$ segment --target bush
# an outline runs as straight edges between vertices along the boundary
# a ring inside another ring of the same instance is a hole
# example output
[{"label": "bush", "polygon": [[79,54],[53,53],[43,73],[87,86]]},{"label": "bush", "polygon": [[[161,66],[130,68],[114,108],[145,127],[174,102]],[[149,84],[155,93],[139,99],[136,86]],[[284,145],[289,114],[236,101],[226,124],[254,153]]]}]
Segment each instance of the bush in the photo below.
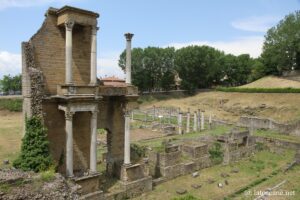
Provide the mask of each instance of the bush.
[{"label": "bush", "polygon": [[233,92],[250,93],[300,93],[300,88],[247,88],[229,87],[218,87],[217,86],[216,91],[229,92]]},{"label": "bush", "polygon": [[44,171],[40,174],[41,178],[41,180],[45,181],[43,182],[48,182],[54,180],[55,176],[55,171],[54,167],[49,168],[48,170]]},{"label": "bush", "polygon": [[137,161],[141,158],[144,157],[145,157],[146,149],[146,148],[147,147],[143,146],[140,145],[133,143],[130,145],[131,153],[132,160]]},{"label": "bush", "polygon": [[40,118],[36,117],[31,117],[33,118],[26,119],[26,132],[24,137],[22,140],[21,153],[17,159],[13,163],[13,167],[21,169],[25,171],[29,171],[32,170],[36,172],[47,170],[52,164],[52,159],[50,155],[49,148],[49,143],[47,139],[46,130],[43,125]]},{"label": "bush", "polygon": [[209,150],[210,157],[212,161],[213,164],[218,164],[222,163],[223,159],[223,153],[222,151],[221,144],[217,142],[213,144],[213,145]]},{"label": "bush", "polygon": [[0,109],[3,109],[15,112],[21,112],[22,110],[22,99],[0,99]]}]

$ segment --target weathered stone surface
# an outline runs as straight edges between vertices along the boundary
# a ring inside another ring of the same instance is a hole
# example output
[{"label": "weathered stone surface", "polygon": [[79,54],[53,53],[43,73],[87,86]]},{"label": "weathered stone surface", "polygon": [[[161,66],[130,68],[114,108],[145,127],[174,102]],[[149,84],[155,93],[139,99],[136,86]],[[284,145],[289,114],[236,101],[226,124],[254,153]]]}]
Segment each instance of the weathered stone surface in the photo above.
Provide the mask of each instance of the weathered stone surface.
[{"label": "weathered stone surface", "polygon": [[202,185],[200,184],[192,184],[191,187],[195,188],[193,189],[197,189],[201,188]]},{"label": "weathered stone surface", "polygon": [[187,191],[186,189],[178,189],[177,188],[176,193],[182,195],[188,192]]}]

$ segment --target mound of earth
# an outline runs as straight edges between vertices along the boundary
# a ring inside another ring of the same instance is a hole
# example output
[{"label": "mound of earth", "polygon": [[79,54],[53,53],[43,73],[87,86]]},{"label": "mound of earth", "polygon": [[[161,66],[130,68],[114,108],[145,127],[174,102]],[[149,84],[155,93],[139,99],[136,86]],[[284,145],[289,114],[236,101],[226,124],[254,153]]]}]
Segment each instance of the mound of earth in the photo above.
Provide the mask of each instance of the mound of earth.
[{"label": "mound of earth", "polygon": [[242,86],[238,86],[241,88],[300,88],[300,81],[290,80],[283,78],[272,76],[266,76],[268,77],[264,77],[253,82]]},{"label": "mound of earth", "polygon": [[57,173],[51,180],[43,180],[40,174],[35,173],[31,172],[24,172],[19,170],[11,169],[0,169],[0,199],[7,200],[55,200],[70,200],[79,199],[78,191],[80,188],[80,186],[68,181],[61,175]]}]

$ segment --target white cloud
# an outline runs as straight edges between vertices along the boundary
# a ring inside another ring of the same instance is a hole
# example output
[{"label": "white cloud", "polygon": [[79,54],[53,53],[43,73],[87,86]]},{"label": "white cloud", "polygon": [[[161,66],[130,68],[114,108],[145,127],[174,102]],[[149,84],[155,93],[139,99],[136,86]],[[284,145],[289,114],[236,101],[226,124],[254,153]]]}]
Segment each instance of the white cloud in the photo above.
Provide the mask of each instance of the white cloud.
[{"label": "white cloud", "polygon": [[254,16],[248,18],[236,20],[232,22],[231,23],[232,26],[237,29],[246,31],[261,32],[265,32],[270,28],[276,24],[280,19],[280,17],[274,16]]},{"label": "white cloud", "polygon": [[12,75],[20,74],[21,72],[21,56],[20,54],[16,54],[10,53],[6,51],[0,51],[0,78],[2,78],[4,74],[5,75],[11,74]]},{"label": "white cloud", "polygon": [[51,3],[61,3],[63,4],[71,2],[73,0],[0,0],[0,10],[12,7],[24,7],[39,6]]},{"label": "white cloud", "polygon": [[260,56],[262,49],[264,38],[265,37],[259,36],[251,36],[247,37],[243,37],[239,38],[229,41],[195,41],[184,43],[172,43],[164,47],[170,46],[174,47],[177,49],[188,46],[193,45],[200,45],[198,46],[205,45],[210,46],[223,51],[226,53],[229,53],[235,55],[245,54],[249,54],[250,56],[255,58]]},{"label": "white cloud", "polygon": [[120,78],[124,78],[125,77],[124,73],[118,65],[118,61],[120,53],[121,52],[115,52],[117,53],[113,53],[102,56],[99,57],[97,61],[98,68],[97,75],[98,73],[98,77],[112,76],[116,76]]}]

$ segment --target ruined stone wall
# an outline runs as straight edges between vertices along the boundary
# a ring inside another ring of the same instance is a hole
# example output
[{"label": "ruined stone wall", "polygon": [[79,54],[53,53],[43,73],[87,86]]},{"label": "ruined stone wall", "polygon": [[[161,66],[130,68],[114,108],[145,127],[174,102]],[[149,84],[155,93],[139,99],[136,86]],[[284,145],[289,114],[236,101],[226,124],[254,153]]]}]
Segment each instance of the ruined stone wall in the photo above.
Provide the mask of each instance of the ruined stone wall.
[{"label": "ruined stone wall", "polygon": [[117,177],[120,177],[120,169],[123,162],[124,156],[124,134],[125,126],[124,128],[125,122],[124,111],[126,102],[124,98],[120,97],[105,97],[99,104],[98,124],[98,128],[103,128],[108,131],[107,138],[107,145],[108,149],[106,161],[107,161],[107,171],[108,173]]},{"label": "ruined stone wall", "polygon": [[300,121],[290,124],[283,124],[273,121],[275,120],[263,118],[253,117],[242,116],[239,121],[238,124],[239,126],[251,128],[251,127],[254,129],[269,129],[277,131],[284,134],[299,135],[300,135]]},{"label": "ruined stone wall", "polygon": [[[22,84],[23,106],[23,115],[25,120],[25,117],[37,116],[42,117],[42,100],[44,96],[44,81],[42,72],[40,70],[36,69],[35,61],[34,60],[34,52],[31,43],[25,42],[23,43],[22,44]],[[25,128],[23,132],[25,133]]]},{"label": "ruined stone wall", "polygon": [[[57,89],[57,85],[65,83],[65,26],[57,27],[57,16],[53,13],[48,13],[44,22],[42,26],[38,32],[31,38],[30,42],[32,46],[34,54],[34,59],[35,67],[43,72],[45,84],[45,95],[52,95],[56,94]],[[87,85],[90,79],[90,59],[91,37],[91,27],[85,27],[75,24],[73,30],[73,62],[72,66],[74,83],[80,85],[84,84]]]}]

